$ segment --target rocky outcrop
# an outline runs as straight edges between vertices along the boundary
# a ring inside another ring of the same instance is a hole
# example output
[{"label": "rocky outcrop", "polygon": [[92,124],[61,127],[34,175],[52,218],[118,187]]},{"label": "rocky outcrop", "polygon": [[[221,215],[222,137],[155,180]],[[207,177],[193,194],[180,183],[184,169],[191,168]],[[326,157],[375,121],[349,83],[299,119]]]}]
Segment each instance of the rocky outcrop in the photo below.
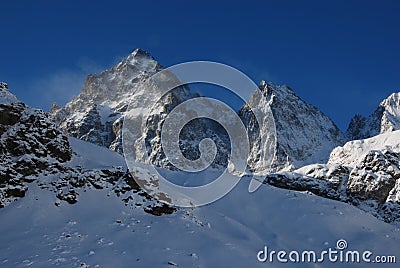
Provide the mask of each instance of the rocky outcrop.
[{"label": "rocky outcrop", "polygon": [[[350,173],[347,185],[347,192],[348,194],[364,200],[369,199],[375,200],[380,203],[388,202],[389,193],[393,191],[393,193],[396,191],[395,186],[398,180],[400,180],[400,154],[388,150],[383,151],[370,151],[354,168]],[[399,201],[393,199],[389,201]]]},{"label": "rocky outcrop", "polygon": [[[335,194],[325,194],[330,191],[325,190],[320,192],[312,191],[316,186],[309,184],[302,189],[329,198],[338,199],[357,206],[362,209],[387,222],[396,224],[400,224],[400,194],[399,190],[400,180],[400,152],[399,148],[400,134],[400,130],[395,132],[385,133],[366,140],[352,141],[341,147],[336,148],[332,153],[328,164],[310,165],[297,170],[291,176],[287,175],[286,184],[280,186],[283,188],[290,188],[299,183],[293,178],[298,178],[304,176],[315,179],[320,181],[320,189],[328,189],[333,190]],[[325,183],[330,182],[334,184]]]},{"label": "rocky outcrop", "polygon": [[0,156],[0,206],[3,206],[15,198],[23,197],[27,188],[26,183],[30,182],[47,169],[56,168],[71,159],[72,153],[67,137],[60,131],[56,127],[52,120],[48,118],[47,114],[40,110],[34,109],[17,100],[15,96],[9,92],[5,83],[2,83],[0,90]]},{"label": "rocky outcrop", "polygon": [[40,187],[54,192],[58,200],[55,205],[59,206],[61,200],[71,204],[78,202],[79,190],[88,188],[99,189],[109,188],[112,192],[118,196],[127,204],[134,202],[141,205],[146,212],[156,215],[171,213],[175,210],[154,200],[140,189],[133,179],[131,174],[123,167],[115,167],[108,169],[97,168],[87,169],[74,162],[75,153],[66,135],[60,131],[46,113],[40,110],[31,108],[18,100],[8,89],[5,83],[0,83],[0,176],[0,208],[5,206],[18,199],[23,197],[30,187],[30,183],[35,183]]}]

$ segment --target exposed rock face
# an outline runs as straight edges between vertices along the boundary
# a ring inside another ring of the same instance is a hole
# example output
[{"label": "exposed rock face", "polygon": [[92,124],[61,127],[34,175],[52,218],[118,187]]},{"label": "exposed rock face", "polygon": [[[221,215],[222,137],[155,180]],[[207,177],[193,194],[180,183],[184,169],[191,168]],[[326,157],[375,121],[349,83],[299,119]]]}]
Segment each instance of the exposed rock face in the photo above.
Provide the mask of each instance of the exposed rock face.
[{"label": "exposed rock face", "polygon": [[71,150],[66,136],[62,132],[57,129],[52,120],[48,118],[47,114],[40,110],[31,108],[21,102],[17,101],[6,104],[0,104],[1,117],[0,120],[0,129],[1,139],[0,141],[2,153],[7,154],[14,158],[23,157],[29,155],[33,155],[38,158],[43,157],[49,157],[61,162],[65,162],[71,159]]},{"label": "exposed rock face", "polygon": [[338,194],[346,192],[346,186],[351,169],[345,166],[330,164],[313,164],[308,166],[303,167],[295,171],[295,173],[302,174],[308,177],[314,178],[320,180],[328,181],[332,183],[332,189],[338,192]]},{"label": "exposed rock face", "polygon": [[394,188],[396,183],[400,178],[400,158],[398,154],[388,150],[382,151],[370,151],[356,166],[350,173],[347,185],[347,193],[365,199],[372,199],[378,201],[379,203],[383,203],[387,201],[389,194]]},{"label": "exposed rock face", "polygon": [[357,115],[352,119],[350,123],[347,131],[346,136],[348,140],[355,140],[368,138],[387,132],[398,130],[400,130],[400,93],[393,93],[386,99],[381,102],[379,106],[374,113],[367,117],[361,115]]},{"label": "exposed rock face", "polygon": [[[137,186],[131,175],[122,166],[108,169],[85,169],[72,163],[75,154],[72,149],[68,139],[56,126],[46,113],[40,110],[31,108],[21,102],[4,87],[5,83],[0,83],[0,174],[0,208],[19,198],[25,197],[25,193],[29,188],[29,183],[35,182],[41,187],[55,192],[58,199],[73,204],[78,201],[79,189],[84,188],[93,188],[97,189],[110,188],[117,195],[125,196],[123,200],[127,204],[139,196],[146,212],[157,215],[172,213],[174,209],[154,201]],[[55,205],[61,205],[58,201]]]},{"label": "exposed rock face", "polygon": [[281,172],[276,174],[271,174],[266,177],[264,183],[269,184],[276,187],[281,188],[298,191],[306,191],[324,197],[336,200],[342,200],[342,196],[340,194],[337,190],[337,186],[335,183],[328,180],[324,180],[319,178],[314,178],[296,173],[288,172]]},{"label": "exposed rock face", "polygon": [[[263,81],[259,87],[266,99],[257,105],[270,105],[275,120],[277,140],[277,152],[273,164],[273,170],[289,170],[313,163],[326,163],[330,152],[333,148],[342,144],[344,140],[343,135],[336,125],[325,115],[315,107],[306,103],[302,100],[287,86],[279,86],[272,84],[268,84]],[[248,106],[244,106],[239,114],[249,129],[251,139],[252,151],[258,151],[258,133],[261,135],[271,135],[271,129],[260,129],[255,121],[255,117],[250,112]],[[249,163],[258,161],[250,158]],[[256,158],[256,154],[253,153],[251,157]],[[258,169],[253,166],[253,169]]]},{"label": "exposed rock face", "polygon": [[72,152],[67,138],[62,132],[58,130],[53,122],[43,111],[31,108],[27,106],[10,93],[4,85],[0,89],[0,156],[0,206],[4,206],[8,202],[16,197],[23,197],[27,188],[24,182],[30,182],[36,176],[48,168],[55,167],[71,159]]}]

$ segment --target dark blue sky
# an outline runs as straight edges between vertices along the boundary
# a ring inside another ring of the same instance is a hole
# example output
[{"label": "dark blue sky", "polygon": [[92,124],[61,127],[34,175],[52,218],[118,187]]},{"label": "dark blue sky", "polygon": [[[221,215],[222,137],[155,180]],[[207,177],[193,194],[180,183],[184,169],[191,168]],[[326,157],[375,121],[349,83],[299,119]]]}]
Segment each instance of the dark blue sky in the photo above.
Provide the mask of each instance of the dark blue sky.
[{"label": "dark blue sky", "polygon": [[63,104],[80,91],[86,75],[110,67],[137,47],[147,50],[164,66],[192,60],[212,60],[234,66],[247,74],[257,83],[262,79],[289,85],[298,95],[330,116],[342,129],[346,128],[350,119],[355,113],[370,114],[381,100],[394,91],[400,91],[400,1],[209,1],[92,1],[63,1],[3,1],[0,5],[1,14],[0,31],[1,40],[0,45],[1,60],[0,69],[0,80],[6,81],[17,96],[30,105],[47,110],[53,101]]}]

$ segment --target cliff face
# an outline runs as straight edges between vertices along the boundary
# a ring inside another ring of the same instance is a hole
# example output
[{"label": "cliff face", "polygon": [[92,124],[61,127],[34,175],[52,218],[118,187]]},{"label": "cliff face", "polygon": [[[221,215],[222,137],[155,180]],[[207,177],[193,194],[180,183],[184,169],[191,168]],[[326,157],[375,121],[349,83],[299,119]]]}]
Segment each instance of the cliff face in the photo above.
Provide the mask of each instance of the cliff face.
[{"label": "cliff face", "polygon": [[[274,117],[276,129],[277,143],[276,155],[273,164],[273,170],[277,171],[282,170],[292,170],[311,163],[325,163],[327,160],[332,149],[344,143],[344,138],[342,133],[329,117],[325,115],[315,107],[302,101],[288,86],[279,86],[262,81],[259,87],[263,94],[264,99],[257,104],[258,106],[269,105],[272,111]],[[254,116],[252,116],[246,104],[239,113],[248,127],[250,133],[252,148],[252,155],[248,162],[253,163],[255,171],[260,168],[255,164],[257,161],[258,142],[257,135],[271,135],[271,129],[267,127],[264,129],[256,125]]]}]

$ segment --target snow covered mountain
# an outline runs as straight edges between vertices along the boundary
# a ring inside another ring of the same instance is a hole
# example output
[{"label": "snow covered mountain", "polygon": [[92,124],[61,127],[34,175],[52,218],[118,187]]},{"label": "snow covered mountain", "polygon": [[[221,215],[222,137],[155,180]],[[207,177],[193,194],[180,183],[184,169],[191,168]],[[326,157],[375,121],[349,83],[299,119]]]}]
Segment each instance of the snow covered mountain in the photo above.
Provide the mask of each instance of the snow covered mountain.
[{"label": "snow covered mountain", "polygon": [[[160,98],[155,90],[141,89],[141,84],[153,74],[163,69],[161,65],[148,52],[138,49],[115,66],[97,75],[89,75],[81,93],[64,107],[53,106],[51,113],[57,124],[68,135],[106,147],[121,153],[122,125],[128,104],[137,111],[147,109],[152,100]],[[331,150],[345,141],[343,135],[333,122],[315,107],[304,102],[288,87],[269,84],[263,81],[260,86],[265,99],[257,105],[270,105],[275,119],[278,138],[277,152],[273,165],[274,170],[290,170],[311,163],[322,163],[326,161]],[[136,161],[156,164],[162,167],[167,167],[168,163],[160,145],[160,129],[167,114],[180,103],[199,95],[191,92],[189,87],[181,87],[164,97],[149,119],[147,132],[143,134],[134,134],[136,140],[145,139],[148,150],[148,157],[136,153]],[[198,144],[201,139],[207,137],[212,138],[216,143],[219,150],[214,166],[226,166],[230,150],[229,139],[226,132],[211,120],[199,119],[193,121],[184,128],[180,138],[184,155],[191,159],[196,159],[199,155]],[[258,155],[259,135],[269,135],[267,129],[257,129],[249,128],[252,147],[252,155],[249,160],[254,169],[263,169],[255,163],[261,163]],[[239,113],[248,126],[253,125],[254,118],[245,106]]]},{"label": "snow covered mountain", "polygon": [[[266,265],[257,261],[257,252],[267,245],[271,250],[292,249],[320,251],[335,247],[337,239],[346,238],[352,250],[370,250],[375,254],[397,255],[400,250],[400,131],[386,132],[368,139],[351,141],[330,151],[334,146],[342,144],[343,136],[331,120],[312,106],[305,103],[287,87],[263,83],[259,86],[265,97],[258,104],[270,105],[276,121],[278,136],[278,151],[274,164],[278,172],[261,178],[264,183],[256,193],[248,194],[248,176],[244,176],[235,189],[222,199],[205,207],[189,209],[178,209],[159,203],[142,191],[126,168],[124,159],[119,153],[108,150],[107,145],[118,152],[122,120],[127,104],[124,99],[133,87],[134,97],[130,101],[141,107],[158,93],[145,92],[131,80],[137,62],[153,60],[140,49],[116,66],[88,80],[81,94],[64,107],[53,107],[52,116],[64,131],[82,139],[66,136],[45,112],[27,106],[10,93],[7,84],[0,83],[0,217],[0,229],[0,266],[5,267],[51,267],[57,265],[72,267],[111,266],[130,267],[169,266],[210,267],[221,266],[236,267]],[[166,115],[179,103],[194,96],[187,87],[183,87],[163,98],[148,120],[148,129],[144,136],[150,149],[150,160],[162,166],[164,157],[159,148],[159,127]],[[182,149],[191,157],[196,158],[195,146],[204,135],[216,134],[215,140],[221,144],[226,142],[223,133],[206,120],[189,126],[183,136]],[[251,137],[252,153],[249,163],[257,170],[257,135],[268,135],[269,129],[259,129],[247,108],[243,107],[239,114],[246,123]],[[138,168],[132,174],[141,178],[152,175]],[[109,92],[114,85],[122,86],[127,92]],[[338,267],[342,264],[323,262],[323,267]],[[272,267],[290,266],[276,262],[267,264]],[[122,71],[112,71],[119,66],[127,72],[124,81]],[[187,176],[175,171],[170,171],[179,179]],[[187,143],[191,134],[204,133]],[[315,263],[302,263],[302,267],[315,267]],[[344,267],[360,267],[345,262]],[[146,77],[147,73],[138,71],[138,76]],[[154,66],[158,64],[146,64],[142,62],[139,66]],[[289,170],[314,162],[297,170]],[[399,118],[393,116],[391,123]]]},{"label": "snow covered mountain", "polygon": [[[280,86],[262,81],[259,87],[263,95],[261,99],[250,98],[250,104],[257,107],[269,106],[274,116],[277,138],[276,153],[271,167],[266,171],[260,156],[260,136],[271,135],[271,129],[259,127],[247,104],[238,113],[247,128],[250,139],[251,150],[248,162],[251,171],[258,173],[269,173],[264,183],[291,190],[311,192],[321,196],[354,204],[385,221],[398,224],[399,220],[397,171],[385,173],[386,168],[398,165],[397,155],[400,142],[397,134],[382,135],[370,140],[352,141],[341,147],[347,138],[375,134],[395,130],[399,121],[399,94],[394,93],[387,99],[383,101],[375,113],[366,119],[355,116],[345,136],[331,120],[315,107],[306,103],[287,86]],[[163,69],[149,53],[138,49],[112,68],[97,75],[89,76],[81,93],[64,107],[53,107],[52,114],[60,128],[70,135],[111,149],[121,153],[121,130],[128,103],[138,112],[138,121],[153,99],[161,99],[157,106],[150,112],[145,133],[131,131],[135,141],[145,140],[148,156],[136,152],[136,161],[155,164],[162,167],[171,168],[162,150],[160,135],[162,125],[167,115],[179,104],[200,95],[191,92],[189,87],[180,87],[162,98],[156,88],[140,87],[151,75]],[[186,157],[196,160],[199,156],[198,146],[201,139],[211,136],[220,149],[213,167],[225,167],[229,156],[229,139],[219,126],[211,121],[201,120],[193,121],[184,128],[180,136],[180,147]],[[372,166],[376,166],[373,171],[367,171]]]},{"label": "snow covered mountain", "polygon": [[[130,130],[133,141],[145,140],[147,155],[142,152],[137,152],[135,156],[136,161],[155,164],[162,167],[172,167],[166,159],[161,144],[161,127],[168,113],[181,103],[191,98],[198,97],[198,94],[192,93],[187,86],[178,87],[163,96],[156,86],[150,88],[143,86],[143,82],[163,68],[150,54],[140,49],[136,49],[133,53],[109,70],[104,71],[96,75],[89,75],[85,83],[83,90],[64,107],[54,105],[50,112],[58,127],[68,135],[102,146],[107,147],[122,154],[122,132],[123,120],[129,104],[130,110],[135,110],[135,117],[140,121],[143,114],[150,111],[150,116],[147,121],[147,126],[143,133],[137,128]],[[217,145],[218,150],[216,160],[212,165],[217,166],[226,166],[230,148],[227,133],[220,130],[220,126],[210,119],[199,119],[191,122],[180,132],[180,143],[185,145],[182,149],[185,156],[190,159],[197,159],[200,153],[198,145],[201,140],[206,137],[211,138]],[[160,100],[155,107],[150,107],[154,100]],[[170,76],[168,79],[177,79]]]},{"label": "snow covered mountain", "polygon": [[[64,107],[60,107],[55,104],[50,111],[58,126],[67,134],[92,143],[102,146],[109,147],[113,150],[120,152],[122,151],[121,138],[122,117],[127,108],[129,103],[134,99],[140,98],[137,94],[139,83],[163,68],[150,54],[142,50],[138,49],[109,70],[104,71],[96,75],[89,75],[86,80],[83,90]],[[141,97],[145,99],[154,97],[151,92],[141,92],[141,94],[149,94]]]},{"label": "snow covered mountain", "polygon": [[[273,164],[273,171],[286,170],[292,170],[311,163],[325,163],[327,160],[332,149],[344,143],[344,136],[330,118],[325,115],[315,107],[305,102],[296,95],[293,90],[286,86],[280,86],[262,81],[259,87],[265,99],[255,105],[270,105],[275,121],[277,137],[277,152]],[[255,118],[246,104],[239,113],[248,127],[250,133],[252,149],[252,154],[249,160],[250,165],[254,170],[258,170],[257,163],[259,161],[257,153],[259,150],[259,135],[270,135],[270,129],[259,129],[258,124],[254,124]]]},{"label": "snow covered mountain", "polygon": [[351,121],[349,125],[348,129],[346,133],[348,140],[355,140],[369,138],[379,134],[387,132],[396,130],[400,130],[400,92],[398,93],[393,93],[387,98],[381,102],[379,106],[374,113],[367,117],[360,115],[356,115]]},{"label": "snow covered mountain", "polygon": [[[0,133],[1,162],[0,167],[1,201],[4,207],[0,209],[0,261],[1,267],[172,267],[265,267],[266,263],[257,261],[257,253],[266,246],[271,250],[312,250],[318,253],[330,248],[335,250],[339,239],[346,239],[350,250],[373,251],[373,257],[382,255],[399,257],[400,234],[399,229],[373,217],[349,204],[320,197],[301,189],[302,180],[294,180],[300,188],[291,188],[302,192],[284,190],[265,184],[255,193],[249,194],[247,177],[243,178],[234,190],[222,199],[207,206],[197,208],[179,209],[160,204],[147,196],[136,184],[126,169],[123,156],[104,147],[66,136],[57,129],[45,112],[25,106],[3,86],[0,90]],[[333,263],[325,259],[322,267],[360,267],[357,263]],[[280,263],[276,261],[266,264],[271,267],[299,267],[299,263]],[[314,186],[315,193],[324,191],[319,180]],[[315,267],[315,262],[302,262],[301,267]],[[134,174],[141,177],[150,175],[137,170]],[[279,184],[279,178],[275,178],[276,186],[286,188]],[[297,175],[305,180],[311,181],[310,177]],[[326,186],[334,185],[334,181],[327,181]],[[273,185],[273,179],[269,178],[269,184]],[[388,268],[397,264],[386,264]],[[374,162],[374,167],[380,164]]]}]

